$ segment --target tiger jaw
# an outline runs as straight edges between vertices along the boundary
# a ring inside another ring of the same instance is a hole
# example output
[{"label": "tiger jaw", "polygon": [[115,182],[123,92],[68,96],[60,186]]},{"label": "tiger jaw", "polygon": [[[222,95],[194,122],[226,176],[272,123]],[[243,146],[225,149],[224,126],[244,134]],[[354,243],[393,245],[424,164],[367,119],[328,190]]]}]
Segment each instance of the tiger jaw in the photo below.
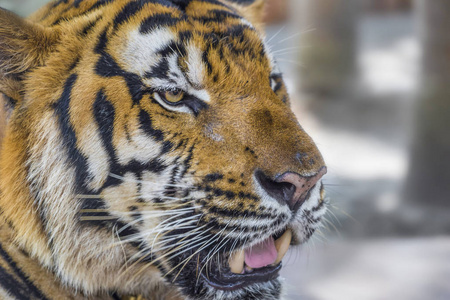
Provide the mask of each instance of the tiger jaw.
[{"label": "tiger jaw", "polygon": [[[185,282],[176,280],[179,286],[192,291],[187,293],[196,299],[243,299],[255,291],[273,295],[269,297],[263,296],[254,299],[278,299],[280,290],[279,272],[282,268],[282,260],[291,246],[305,243],[320,225],[320,219],[327,209],[322,184],[318,183],[311,191],[309,198],[305,201],[299,210],[291,213],[291,219],[286,223],[280,224],[282,229],[271,228],[268,232],[261,231],[257,238],[247,240],[230,252],[226,250],[210,261],[201,258],[208,256],[208,251],[202,251],[192,264],[186,268],[186,274],[195,275],[194,287],[187,287]],[[218,242],[218,248],[223,240]]]}]

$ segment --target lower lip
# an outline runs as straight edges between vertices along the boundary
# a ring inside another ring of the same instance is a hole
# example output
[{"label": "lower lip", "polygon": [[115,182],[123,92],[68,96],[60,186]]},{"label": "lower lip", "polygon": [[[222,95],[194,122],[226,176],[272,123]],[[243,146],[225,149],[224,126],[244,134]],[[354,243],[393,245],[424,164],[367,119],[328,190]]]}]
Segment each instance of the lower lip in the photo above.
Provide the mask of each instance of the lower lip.
[{"label": "lower lip", "polygon": [[234,273],[221,274],[219,278],[213,275],[208,276],[204,274],[201,275],[206,282],[211,286],[216,289],[228,291],[232,291],[240,289],[255,283],[261,283],[270,281],[275,279],[279,277],[279,272],[282,267],[281,263],[275,267],[268,267],[254,270],[251,274],[232,274]]}]

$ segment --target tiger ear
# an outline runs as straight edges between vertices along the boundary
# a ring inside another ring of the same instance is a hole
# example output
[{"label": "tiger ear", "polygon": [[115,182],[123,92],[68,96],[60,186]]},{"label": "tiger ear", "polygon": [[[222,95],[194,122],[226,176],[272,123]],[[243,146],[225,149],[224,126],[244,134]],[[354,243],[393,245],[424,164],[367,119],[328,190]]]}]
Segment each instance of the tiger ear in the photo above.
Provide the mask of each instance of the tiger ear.
[{"label": "tiger ear", "polygon": [[229,3],[239,11],[243,17],[249,21],[254,25],[258,27],[262,26],[264,17],[266,0],[225,0]]},{"label": "tiger ear", "polygon": [[43,64],[46,56],[52,49],[57,39],[56,33],[39,25],[26,20],[4,9],[0,8],[0,92],[6,95],[8,99],[12,99],[13,102],[21,101],[23,86],[22,81],[25,73],[31,69]]}]

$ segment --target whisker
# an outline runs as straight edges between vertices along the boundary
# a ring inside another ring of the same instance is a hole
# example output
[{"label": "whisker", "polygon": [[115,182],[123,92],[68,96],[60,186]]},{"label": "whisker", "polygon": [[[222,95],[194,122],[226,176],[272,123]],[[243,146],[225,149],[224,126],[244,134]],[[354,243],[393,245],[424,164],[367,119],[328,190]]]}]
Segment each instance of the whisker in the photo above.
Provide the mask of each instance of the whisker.
[{"label": "whisker", "polygon": [[[209,252],[206,258],[208,258],[207,259],[199,273],[201,274],[202,271],[208,264],[214,256],[215,255],[225,246],[228,241],[227,239],[229,236],[231,234],[237,229],[235,228],[226,235],[223,239],[215,248],[217,248],[215,251],[214,249],[210,252],[213,252],[210,257],[210,253]],[[218,263],[219,267],[220,267],[220,262]]]},{"label": "whisker", "polygon": [[292,39],[298,36],[303,35],[314,31],[317,29],[311,28],[304,30],[296,33],[290,36],[279,41],[278,42],[277,44],[280,44],[284,42]]},{"label": "whisker", "polygon": [[[138,195],[136,194],[126,195],[128,194],[122,194],[113,196],[111,195],[104,195],[96,194],[88,195],[82,194],[76,195],[76,199],[121,199],[136,200],[144,198],[151,198],[155,196],[157,196],[160,198],[167,200],[181,201],[184,198],[172,197],[160,194],[170,191],[169,192],[173,191],[177,192],[178,190],[154,190],[152,194],[148,193],[142,193]],[[152,203],[157,204],[159,203],[149,202]],[[193,187],[191,190],[195,190]],[[183,189],[184,192],[187,189]]]},{"label": "whisker", "polygon": [[[138,233],[138,236],[148,236],[154,233],[158,233],[155,237],[156,240],[157,238],[161,232],[163,232],[167,230],[168,226],[172,226],[172,224],[177,225],[188,220],[195,219],[199,214],[192,216],[188,218],[184,218],[180,220],[177,220],[171,223],[166,223],[181,215],[186,214],[184,213],[179,213],[181,214],[176,214],[160,223],[157,226],[146,231],[142,231]],[[124,230],[128,228],[136,223],[141,221],[141,219],[139,219],[129,223],[125,226],[120,229],[119,232],[120,233]],[[193,221],[191,222],[195,221],[197,220],[191,220]],[[143,216],[142,219],[144,219]],[[166,226],[164,227],[161,226]]]},{"label": "whisker", "polygon": [[292,35],[277,42],[277,44],[280,44],[287,41],[292,39],[305,33],[306,32],[295,32],[297,33],[293,34]]},{"label": "whisker", "polygon": [[79,220],[84,221],[104,221],[117,220],[118,218],[114,216],[83,216],[79,218],[81,219]]},{"label": "whisker", "polygon": [[[174,280],[176,280],[176,279],[187,264],[196,254],[201,253],[199,252],[213,243],[217,241],[217,239],[221,236],[217,236],[217,232],[211,239],[206,242],[197,250],[190,256],[184,260],[164,275],[170,274],[170,273],[184,263],[183,267],[181,269],[176,276]],[[215,237],[215,238],[213,241],[212,239]]]},{"label": "whisker", "polygon": [[284,59],[277,59],[278,62],[291,63],[296,65],[300,67],[304,67],[304,64],[301,63],[297,61]]},{"label": "whisker", "polygon": [[273,51],[272,54],[281,53],[286,51],[295,50],[300,50],[305,48],[305,46],[296,46],[294,47],[289,47],[282,49]]},{"label": "whisker", "polygon": [[[171,255],[169,258],[168,257],[169,260],[176,256],[188,251],[193,248],[197,247],[200,243],[198,242],[189,248],[185,248],[188,246],[190,246],[191,242],[190,244],[191,241],[187,241],[181,246],[166,253],[162,256],[159,257],[155,260],[154,260],[149,264],[143,266],[140,271],[135,274],[135,276],[137,276],[141,273],[145,271],[146,268],[163,259],[170,255]],[[180,252],[178,252],[178,250],[183,250]],[[177,252],[173,255],[172,255],[174,252]],[[167,273],[163,276],[165,277]],[[149,250],[148,248],[147,251]]]},{"label": "whisker", "polygon": [[[163,240],[155,244],[156,245],[161,244],[165,244],[168,242],[179,239],[180,237],[184,237],[179,241],[176,243],[179,243],[191,236],[198,233],[196,232],[207,226],[206,224],[200,227],[192,227],[197,229],[188,233],[184,233],[173,236],[169,239],[161,239]],[[164,250],[174,246],[175,245],[168,245],[157,249],[159,250],[158,251]]]},{"label": "whisker", "polygon": [[269,38],[270,39],[266,41],[267,44],[271,44],[269,43],[280,34],[286,27],[285,25],[281,27],[273,36]]},{"label": "whisker", "polygon": [[144,183],[148,185],[148,184],[152,184],[160,186],[170,187],[181,188],[188,188],[193,187],[190,185],[185,185],[169,184],[163,183],[165,184],[156,183],[143,180],[133,179],[126,178],[122,176],[111,173],[110,172],[109,176],[123,181],[124,182],[125,182]]},{"label": "whisker", "polygon": [[[181,247],[182,248],[188,246],[189,241],[185,243],[185,245],[180,246],[176,249],[170,251],[152,261],[148,264],[144,265],[144,267],[134,275],[134,278],[138,276],[140,273],[144,272],[147,267],[152,266],[157,262],[176,251],[177,251],[177,249]],[[129,259],[129,261],[134,260],[135,258],[140,256],[140,258],[134,262],[132,266],[134,266],[141,262],[147,255],[152,253],[151,252],[152,248],[149,247],[138,252]],[[203,234],[201,232],[200,236]],[[127,270],[123,271],[121,272],[127,272],[125,271]]]}]

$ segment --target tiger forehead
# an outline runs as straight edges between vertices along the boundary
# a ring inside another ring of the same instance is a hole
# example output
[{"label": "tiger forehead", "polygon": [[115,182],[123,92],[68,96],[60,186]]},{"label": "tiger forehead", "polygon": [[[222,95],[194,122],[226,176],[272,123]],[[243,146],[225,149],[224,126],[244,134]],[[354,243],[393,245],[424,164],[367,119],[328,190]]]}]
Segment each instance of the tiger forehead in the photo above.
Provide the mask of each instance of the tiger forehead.
[{"label": "tiger forehead", "polygon": [[[233,9],[217,1],[206,1],[185,1],[186,5],[181,10],[179,6],[166,6],[157,1],[138,4],[131,2],[122,9],[117,15],[115,24],[117,40],[114,45],[122,44],[117,53],[119,59],[123,62],[125,69],[139,75],[144,78],[144,82],[154,87],[169,88],[193,88],[198,90],[203,89],[207,80],[212,78],[215,82],[233,72],[240,72],[265,73],[270,72],[271,63],[259,32],[247,21],[236,13]],[[134,22],[121,27],[121,19],[125,16]]]}]

